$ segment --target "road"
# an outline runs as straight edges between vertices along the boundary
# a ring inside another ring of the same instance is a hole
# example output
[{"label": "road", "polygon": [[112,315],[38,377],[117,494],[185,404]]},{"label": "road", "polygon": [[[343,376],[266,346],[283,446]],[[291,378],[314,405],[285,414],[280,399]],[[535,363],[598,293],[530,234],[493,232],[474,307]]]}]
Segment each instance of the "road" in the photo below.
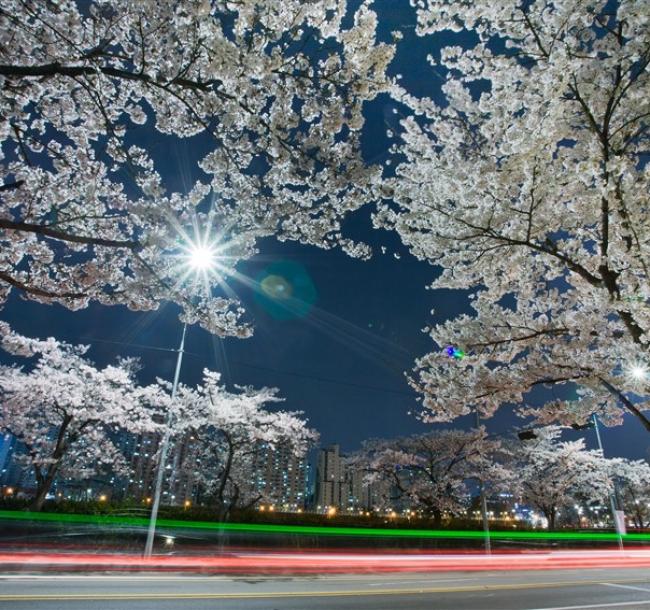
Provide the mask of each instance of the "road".
[{"label": "road", "polygon": [[46,575],[10,574],[0,576],[0,610],[208,610],[443,610],[583,610],[610,609],[650,610],[650,571],[646,568],[469,572],[449,572],[432,574],[400,573],[357,575],[278,577],[238,577],[161,574]]}]

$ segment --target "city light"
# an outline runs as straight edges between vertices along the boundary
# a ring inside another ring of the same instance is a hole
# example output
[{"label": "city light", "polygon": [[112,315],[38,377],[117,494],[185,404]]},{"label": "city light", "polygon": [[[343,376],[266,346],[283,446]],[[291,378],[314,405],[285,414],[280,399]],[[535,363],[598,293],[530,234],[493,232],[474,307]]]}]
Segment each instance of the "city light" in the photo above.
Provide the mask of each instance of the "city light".
[{"label": "city light", "polygon": [[633,380],[640,381],[647,379],[648,371],[646,366],[638,364],[630,366],[629,373]]},{"label": "city light", "polygon": [[221,282],[222,276],[228,275],[228,271],[223,265],[229,258],[225,252],[233,245],[221,241],[220,236],[211,234],[209,227],[202,231],[196,226],[192,233],[182,232],[176,245],[177,249],[174,256],[178,264],[177,271],[179,275],[179,285],[188,281],[192,283],[199,281],[204,285],[204,289],[208,290],[213,281]]},{"label": "city light", "polygon": [[216,259],[216,253],[214,249],[208,246],[199,245],[193,246],[189,249],[189,264],[196,270],[204,271],[210,269],[215,265]]}]

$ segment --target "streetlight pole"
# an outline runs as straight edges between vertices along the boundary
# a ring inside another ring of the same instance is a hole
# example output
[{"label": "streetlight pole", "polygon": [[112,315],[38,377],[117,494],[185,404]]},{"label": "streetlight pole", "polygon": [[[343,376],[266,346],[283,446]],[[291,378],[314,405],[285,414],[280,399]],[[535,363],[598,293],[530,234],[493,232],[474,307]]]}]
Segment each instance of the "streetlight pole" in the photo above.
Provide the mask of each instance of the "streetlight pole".
[{"label": "streetlight pole", "polygon": [[[615,494],[615,490],[609,494],[610,508],[612,516],[613,524],[618,535],[618,545],[620,550],[623,551],[624,549],[622,535],[617,524],[617,508]],[[602,456],[605,457],[597,417],[595,413],[592,413],[592,419],[597,439],[599,449]]]},{"label": "streetlight pole", "polygon": [[187,323],[184,323],[182,333],[181,341],[177,353],[177,358],[171,396],[171,404],[172,408],[168,412],[165,424],[166,428],[161,442],[159,459],[157,464],[155,486],[153,501],[144,553],[144,558],[149,558],[152,554],[155,535],[156,523],[160,502],[164,474],[171,437],[173,404],[175,400],[178,386],[184,351],[184,346],[187,327]]},{"label": "streetlight pole", "polygon": [[[143,557],[148,558],[152,556],[155,535],[156,523],[162,491],[163,480],[172,432],[173,417],[172,416],[174,403],[177,392],[184,351],[184,347],[188,323],[184,323],[181,340],[177,353],[177,358],[171,396],[171,407],[167,415],[165,423],[166,428],[161,442],[159,460],[157,465],[154,495],[150,519]],[[208,241],[208,231],[202,238],[200,234],[194,242],[190,241],[183,249],[184,253],[182,257],[189,268],[207,280],[210,271],[215,269],[219,255],[216,244]]]},{"label": "streetlight pole", "polygon": [[[483,480],[482,476],[479,480],[479,486],[481,511],[484,533],[485,554],[491,555],[491,545],[489,524],[487,508],[487,504]],[[477,430],[480,430],[480,418],[478,410],[476,408],[475,413]]]}]

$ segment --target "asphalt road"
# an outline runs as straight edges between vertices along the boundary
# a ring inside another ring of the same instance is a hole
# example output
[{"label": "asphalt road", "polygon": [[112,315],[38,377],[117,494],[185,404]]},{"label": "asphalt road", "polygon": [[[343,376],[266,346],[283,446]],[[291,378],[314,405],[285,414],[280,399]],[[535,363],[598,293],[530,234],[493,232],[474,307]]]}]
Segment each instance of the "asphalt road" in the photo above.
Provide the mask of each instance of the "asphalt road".
[{"label": "asphalt road", "polygon": [[517,571],[513,572],[450,572],[434,574],[386,574],[314,577],[225,577],[221,576],[157,575],[0,575],[0,610],[179,610],[397,610],[580,610],[611,609],[650,610],[650,570],[637,568],[607,569]]}]

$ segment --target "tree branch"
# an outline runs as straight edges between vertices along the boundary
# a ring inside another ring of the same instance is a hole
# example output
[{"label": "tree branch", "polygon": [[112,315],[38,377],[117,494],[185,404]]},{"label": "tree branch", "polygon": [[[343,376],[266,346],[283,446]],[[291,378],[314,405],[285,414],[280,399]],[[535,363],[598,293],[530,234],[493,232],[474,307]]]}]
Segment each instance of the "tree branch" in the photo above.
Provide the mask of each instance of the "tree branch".
[{"label": "tree branch", "polygon": [[21,232],[29,232],[38,234],[58,240],[106,247],[119,248],[125,248],[136,251],[142,248],[141,244],[135,241],[114,240],[101,238],[76,235],[63,231],[52,229],[46,226],[32,223],[20,222],[16,222],[0,218],[0,228]]},{"label": "tree branch", "polygon": [[624,405],[627,410],[638,418],[649,433],[650,431],[650,421],[620,390],[615,387],[604,378],[599,378],[603,386],[616,398]]},{"label": "tree branch", "polygon": [[7,272],[0,271],[0,280],[4,281],[12,286],[30,294],[42,297],[55,299],[62,298],[84,298],[88,296],[86,293],[74,292],[69,292],[57,293],[35,287],[29,286],[6,273]]}]

